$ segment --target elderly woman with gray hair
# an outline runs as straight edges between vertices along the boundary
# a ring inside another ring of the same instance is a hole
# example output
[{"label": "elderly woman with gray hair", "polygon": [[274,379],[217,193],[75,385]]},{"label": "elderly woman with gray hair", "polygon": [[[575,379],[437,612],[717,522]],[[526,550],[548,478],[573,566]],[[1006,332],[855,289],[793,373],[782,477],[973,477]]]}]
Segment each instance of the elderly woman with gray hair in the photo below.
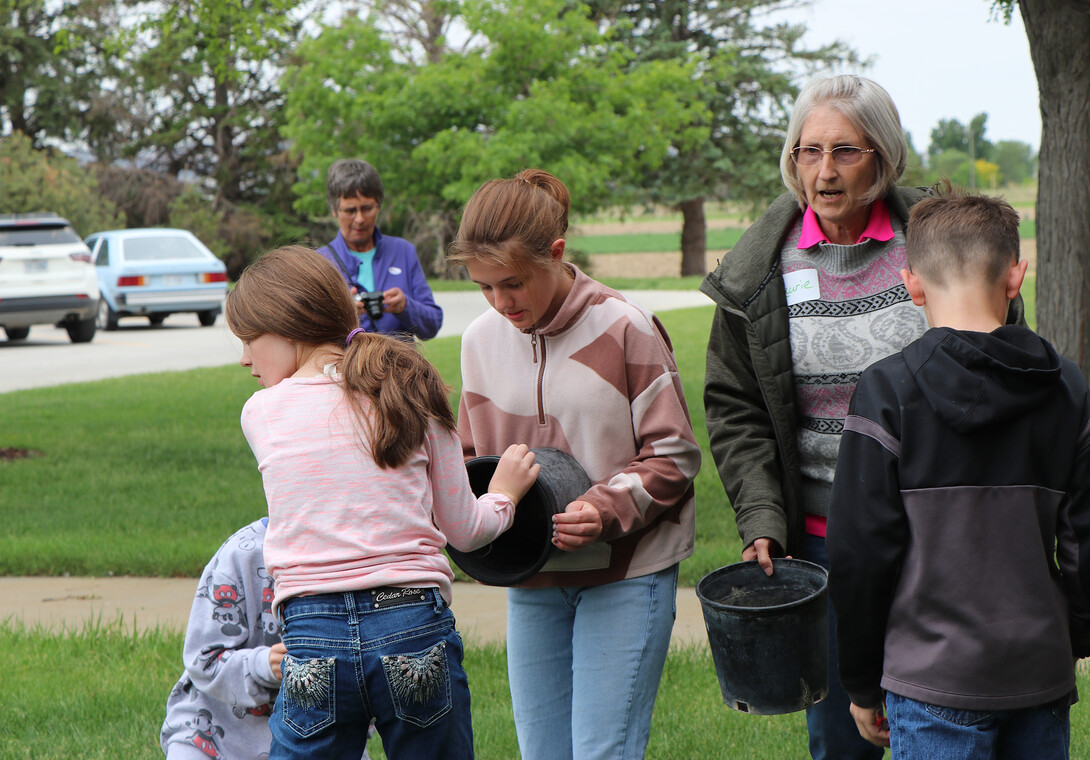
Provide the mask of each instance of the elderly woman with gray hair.
[{"label": "elderly woman with gray hair", "polygon": [[407,240],[382,233],[377,224],[384,198],[384,187],[379,173],[371,164],[359,159],[339,159],[331,165],[327,174],[327,202],[339,229],[336,238],[316,251],[337,266],[355,298],[360,328],[367,332],[384,333],[411,343],[416,337],[423,340],[434,338],[442,326],[443,312],[435,301],[419,261],[415,246]]},{"label": "elderly woman with gray hair", "polygon": [[[773,572],[772,556],[801,557],[828,567],[825,545],[826,516],[844,418],[860,373],[870,364],[901,349],[928,329],[923,311],[912,304],[899,273],[905,266],[905,230],[910,208],[930,191],[896,186],[906,166],[907,146],[898,112],[888,93],[872,80],[851,74],[815,80],[801,90],[793,109],[780,162],[782,178],[789,191],[777,198],[703,282],[701,289],[717,303],[708,347],[704,396],[711,451],[736,517],[745,560],[757,560],[768,575]],[[848,698],[837,679],[833,615],[830,607],[830,694],[807,712],[811,756],[816,760],[881,757],[884,750],[863,740],[850,713]],[[1022,321],[1022,301],[1013,301],[1008,321]]]}]

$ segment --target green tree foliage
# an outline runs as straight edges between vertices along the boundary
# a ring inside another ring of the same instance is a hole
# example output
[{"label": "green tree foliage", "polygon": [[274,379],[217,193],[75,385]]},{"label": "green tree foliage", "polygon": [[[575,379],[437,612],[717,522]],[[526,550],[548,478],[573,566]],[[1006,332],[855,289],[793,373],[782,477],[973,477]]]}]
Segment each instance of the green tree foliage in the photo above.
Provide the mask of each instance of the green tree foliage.
[{"label": "green tree foliage", "polygon": [[214,181],[217,210],[224,211],[232,204],[262,200],[274,193],[273,186],[285,178],[271,160],[279,153],[279,131],[283,96],[278,84],[286,60],[300,40],[314,0],[178,0],[174,2],[148,5],[135,29],[127,35],[129,74],[123,85],[131,101],[132,154],[154,162],[158,169],[174,176],[188,172]]},{"label": "green tree foliage", "polygon": [[908,150],[905,172],[901,180],[901,184],[908,186],[920,186],[927,183],[926,174],[926,168],[924,164],[924,160],[915,147],[910,133],[905,130],[904,134]]},{"label": "green tree foliage", "polygon": [[0,213],[54,212],[68,219],[79,235],[85,236],[97,231],[123,226],[123,219],[118,217],[111,204],[99,196],[93,170],[83,168],[76,160],[50,149],[41,150],[35,149],[30,138],[17,132],[0,139]]},{"label": "green tree foliage", "polygon": [[943,119],[931,130],[928,156],[932,158],[945,151],[954,150],[968,155],[968,132],[963,124],[955,119]]},{"label": "green tree foliage", "polygon": [[[303,36],[311,13],[322,6],[325,0],[180,0],[169,3],[138,3],[127,25],[118,30],[113,44],[124,53],[112,95],[126,113],[116,129],[125,144],[120,154],[132,160],[129,166],[115,166],[103,173],[104,193],[144,222],[177,226],[206,225],[205,215],[219,220],[215,240],[206,240],[236,274],[255,253],[277,240],[303,238],[306,224],[294,211],[291,189],[297,165],[284,150],[279,132],[284,98],[278,84],[286,62]],[[180,180],[199,184],[181,203],[174,203],[182,191]],[[205,213],[195,216],[194,199],[211,204]]]},{"label": "green tree foliage", "polygon": [[639,187],[647,201],[677,206],[683,214],[681,275],[703,274],[706,233],[703,208],[705,199],[739,200],[758,207],[783,191],[778,164],[789,112],[797,92],[796,80],[799,74],[810,75],[838,64],[859,63],[854,53],[841,42],[809,50],[800,43],[805,26],[772,21],[770,14],[807,4],[789,0],[628,0],[598,0],[594,5],[597,15],[611,23],[615,34],[637,53],[634,62],[671,60],[693,64],[701,87],[700,96],[712,118],[706,138],[696,142],[683,130],[659,170],[641,175]]},{"label": "green tree foliage", "polygon": [[931,132],[931,142],[928,149],[928,156],[933,157],[944,151],[954,150],[979,158],[992,159],[995,147],[985,138],[987,117],[986,113],[975,115],[967,127],[955,119],[942,119]]},{"label": "green tree foliage", "polygon": [[372,162],[382,174],[388,198],[386,213],[400,211],[405,228],[428,234],[436,244],[420,248],[438,253],[453,232],[460,209],[480,183],[535,165],[555,173],[570,187],[574,212],[588,212],[623,201],[622,189],[636,186],[639,175],[656,169],[680,133],[700,137],[703,106],[698,102],[692,67],[675,61],[648,61],[635,66],[627,46],[599,30],[585,10],[563,0],[513,0],[501,3],[472,0],[464,4],[462,20],[477,44],[462,52],[447,51],[435,62],[412,63],[394,53],[390,41],[372,20],[349,19],[299,47],[299,65],[290,71],[283,88],[288,92],[285,133],[301,156],[298,208],[313,216],[328,216],[324,190],[325,170],[336,157],[357,156]]},{"label": "green tree foliage", "polygon": [[117,0],[4,0],[0,7],[0,132],[17,131],[29,136],[37,145],[50,138],[54,140],[91,140],[109,128],[110,116],[100,84],[109,74],[109,56],[106,48],[109,30],[117,24]]},{"label": "green tree foliage", "polygon": [[996,142],[993,154],[994,161],[998,166],[1004,182],[1020,184],[1035,177],[1036,171],[1036,157],[1031,146],[1024,142],[1018,141],[1005,140]]}]

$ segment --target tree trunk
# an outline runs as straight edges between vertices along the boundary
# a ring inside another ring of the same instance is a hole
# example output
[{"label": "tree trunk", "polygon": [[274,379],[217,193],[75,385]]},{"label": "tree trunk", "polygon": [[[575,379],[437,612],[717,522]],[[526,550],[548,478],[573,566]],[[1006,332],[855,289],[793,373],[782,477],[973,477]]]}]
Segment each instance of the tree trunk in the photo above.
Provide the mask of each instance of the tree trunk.
[{"label": "tree trunk", "polygon": [[704,211],[704,197],[684,201],[680,204],[683,220],[681,235],[681,276],[698,275],[702,276],[706,274],[706,233],[707,229]]},{"label": "tree trunk", "polygon": [[235,130],[229,119],[232,111],[230,87],[224,80],[215,83],[214,95],[213,124],[212,128],[216,160],[217,164],[214,171],[217,183],[217,192],[214,204],[215,210],[222,210],[241,201],[241,181],[239,169],[239,155],[240,147],[235,144]]},{"label": "tree trunk", "polygon": [[1053,342],[1060,353],[1078,363],[1084,375],[1090,375],[1090,212],[1090,114],[1090,0],[1020,0],[1019,5],[1038,82],[1042,123],[1037,206],[1037,331]]}]

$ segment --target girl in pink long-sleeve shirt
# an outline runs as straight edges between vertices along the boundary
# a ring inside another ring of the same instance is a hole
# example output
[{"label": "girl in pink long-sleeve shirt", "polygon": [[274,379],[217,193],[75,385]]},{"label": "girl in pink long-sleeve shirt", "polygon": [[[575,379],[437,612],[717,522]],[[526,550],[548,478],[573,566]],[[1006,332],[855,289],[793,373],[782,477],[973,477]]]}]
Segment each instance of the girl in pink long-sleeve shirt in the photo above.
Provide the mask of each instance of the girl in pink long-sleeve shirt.
[{"label": "girl in pink long-sleeve shirt", "polygon": [[264,387],[244,405],[241,424],[261,470],[270,517],[265,546],[266,566],[275,579],[274,606],[287,650],[282,667],[284,678],[270,724],[273,735],[271,758],[359,758],[373,718],[389,758],[472,757],[469,690],[462,662],[462,647],[449,606],[453,574],[442,550],[447,542],[466,552],[482,546],[511,526],[515,504],[533,483],[539,469],[526,445],[511,446],[500,459],[487,494],[478,499],[471,492],[444,384],[436,371],[412,345],[359,329],[352,297],[334,266],[310,249],[294,246],[271,251],[245,271],[226,302],[227,324],[245,344],[241,361]]}]

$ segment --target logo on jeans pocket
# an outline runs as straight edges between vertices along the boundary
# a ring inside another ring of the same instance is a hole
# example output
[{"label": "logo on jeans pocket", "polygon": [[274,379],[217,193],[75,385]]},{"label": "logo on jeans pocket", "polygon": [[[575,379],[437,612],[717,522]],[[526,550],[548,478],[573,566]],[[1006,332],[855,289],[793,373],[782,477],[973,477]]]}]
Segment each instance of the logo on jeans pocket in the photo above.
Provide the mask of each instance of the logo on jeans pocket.
[{"label": "logo on jeans pocket", "polygon": [[304,709],[312,709],[318,706],[323,706],[328,702],[331,673],[335,662],[335,658],[321,658],[302,661],[289,657],[283,660],[284,667],[283,686],[285,693]]},{"label": "logo on jeans pocket", "polygon": [[421,656],[395,655],[382,657],[382,662],[391,688],[400,701],[424,703],[438,693],[444,677],[445,650],[446,642],[441,642]]}]

